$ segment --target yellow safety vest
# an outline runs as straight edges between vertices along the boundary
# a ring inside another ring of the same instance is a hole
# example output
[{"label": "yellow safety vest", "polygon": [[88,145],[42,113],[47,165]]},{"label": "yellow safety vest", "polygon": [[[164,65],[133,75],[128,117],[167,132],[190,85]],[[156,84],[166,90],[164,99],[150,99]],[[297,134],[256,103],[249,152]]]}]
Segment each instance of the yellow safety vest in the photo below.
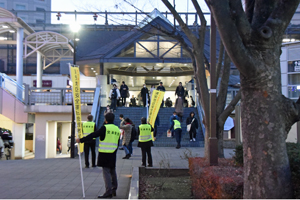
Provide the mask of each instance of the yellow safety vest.
[{"label": "yellow safety vest", "polygon": [[139,142],[145,142],[150,141],[152,140],[151,131],[151,125],[147,124],[141,124],[139,127],[139,131],[140,133],[139,138]]},{"label": "yellow safety vest", "polygon": [[179,121],[177,120],[173,120],[174,122],[174,130],[179,129],[177,128],[181,128],[181,125]]},{"label": "yellow safety vest", "polygon": [[83,135],[84,137],[93,132],[94,132],[95,123],[91,121],[86,121],[88,122],[84,122],[83,125]]},{"label": "yellow safety vest", "polygon": [[99,152],[106,153],[112,153],[118,148],[118,144],[120,136],[120,129],[116,126],[113,124],[108,124],[103,126],[107,127],[106,128],[105,138],[102,142],[100,139],[99,146]]}]

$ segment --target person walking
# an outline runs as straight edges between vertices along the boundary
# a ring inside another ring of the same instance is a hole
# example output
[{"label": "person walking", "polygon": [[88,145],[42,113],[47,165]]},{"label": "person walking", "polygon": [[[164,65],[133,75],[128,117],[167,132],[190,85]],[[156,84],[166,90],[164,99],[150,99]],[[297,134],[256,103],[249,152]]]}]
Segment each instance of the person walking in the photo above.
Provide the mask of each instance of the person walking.
[{"label": "person walking", "polygon": [[109,97],[111,101],[111,104],[110,108],[114,111],[116,111],[117,102],[120,97],[120,94],[119,89],[118,89],[116,84],[113,84],[113,89],[110,90]]},{"label": "person walking", "polygon": [[154,128],[150,126],[152,125],[147,124],[146,119],[147,118],[143,117],[141,119],[141,124],[138,128],[138,132],[139,138],[138,147],[142,148],[141,149],[142,155],[142,166],[146,167],[146,154],[148,158],[148,167],[153,167],[153,163],[152,159],[151,148],[153,145],[151,132],[153,132]]},{"label": "person walking", "polygon": [[183,85],[182,87],[182,82],[179,82],[179,84],[176,89],[175,93],[175,97],[177,95],[179,97],[180,97],[184,98],[185,92]]},{"label": "person walking", "polygon": [[131,136],[132,126],[130,122],[132,121],[128,118],[127,118],[122,122],[121,123],[120,128],[124,130],[124,132],[122,140],[122,145],[125,152],[125,157],[122,158],[124,159],[129,159],[131,156],[129,149],[129,145],[131,138]]},{"label": "person walking", "polygon": [[57,148],[59,152],[60,156],[62,153],[62,146],[60,141],[58,137],[57,139]]},{"label": "person walking", "polygon": [[[121,126],[124,121],[124,117],[123,114],[120,114],[119,117],[120,121],[121,119],[120,126],[118,127],[122,127]],[[124,130],[120,128],[121,134],[120,141],[122,142],[123,137],[124,133]],[[120,148],[119,146],[119,150],[124,150],[122,145]]]},{"label": "person walking", "polygon": [[105,183],[105,189],[106,189],[104,194],[97,198],[111,198],[117,195],[116,192],[118,185],[116,170],[116,153],[117,153],[120,134],[120,130],[114,123],[115,115],[112,113],[107,113],[105,116],[105,124],[98,130],[80,139],[76,138],[76,143],[81,143],[87,141],[93,140],[93,138],[100,137],[99,148],[98,161],[96,165],[102,167],[103,178]]},{"label": "person walking", "polygon": [[190,141],[196,141],[196,134],[198,127],[198,121],[195,117],[195,113],[193,112],[192,111],[186,121],[187,126],[190,125],[190,130],[188,131],[190,136]]},{"label": "person walking", "polygon": [[113,110],[109,107],[111,106],[107,105],[106,110],[104,112],[104,116],[108,113],[113,113]]},{"label": "person walking", "polygon": [[147,96],[149,100],[149,93],[148,89],[145,84],[143,84],[143,88],[141,89],[141,93],[143,104],[143,105],[145,108],[148,102],[147,101]]},{"label": "person walking", "polygon": [[[158,85],[157,90],[162,91],[166,92],[165,91],[165,87],[163,86],[163,82],[160,82],[159,87]],[[164,105],[164,98],[162,101],[161,107],[165,106]]]},{"label": "person walking", "polygon": [[129,92],[129,88],[128,87],[125,83],[126,82],[122,81],[122,84],[120,88],[121,96],[122,107],[123,105],[124,107],[126,103],[127,93]]},{"label": "person walking", "polygon": [[182,122],[183,114],[183,97],[179,96],[176,100],[175,105],[175,111],[180,118],[181,123]]},{"label": "person walking", "polygon": [[182,131],[180,122],[178,121],[176,117],[173,117],[173,121],[171,126],[170,127],[168,131],[171,131],[169,130],[174,129],[176,140],[177,144],[176,149],[179,149],[181,146],[181,135]]},{"label": "person walking", "polygon": [[195,101],[194,101],[192,96],[190,96],[191,106],[191,107],[195,107]]},{"label": "person walking", "polygon": [[[174,116],[177,120],[179,120],[179,116],[178,118],[177,114],[175,110],[172,115],[171,115],[169,120],[170,122],[170,127],[172,125]],[[175,134],[175,133],[173,128],[171,129],[170,129],[172,136],[173,138]]]},{"label": "person walking", "polygon": [[[89,153],[91,149],[92,159],[92,167],[96,167],[95,161],[96,159],[95,146],[96,142],[94,137],[93,140],[88,141],[84,142],[84,146],[85,164],[85,168],[89,168]],[[83,126],[83,135],[84,137],[91,133],[96,131],[96,126],[94,121],[93,123],[93,117],[90,113],[87,117],[88,121],[83,123],[82,128]]]}]

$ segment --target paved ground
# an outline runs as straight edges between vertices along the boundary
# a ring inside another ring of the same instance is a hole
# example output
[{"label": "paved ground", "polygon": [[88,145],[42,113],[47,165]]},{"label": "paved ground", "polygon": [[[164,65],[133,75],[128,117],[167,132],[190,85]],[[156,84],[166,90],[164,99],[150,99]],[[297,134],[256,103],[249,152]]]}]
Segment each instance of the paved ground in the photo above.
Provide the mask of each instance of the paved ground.
[{"label": "paved ground", "polygon": [[[7,161],[3,160],[0,161],[0,199],[78,199],[82,198],[82,190],[79,165],[79,159],[63,158],[47,159],[17,160],[11,160]],[[204,156],[204,148],[197,147],[176,149],[173,147],[152,147],[152,153],[154,167],[165,167],[169,165],[172,168],[188,168],[187,156]],[[141,164],[141,153],[140,149],[136,147],[133,152],[134,155],[128,160],[122,159],[125,155],[123,150],[118,150],[117,161],[118,187],[116,199],[127,199],[129,192],[132,168]],[[103,194],[105,190],[102,174],[102,168],[95,168],[83,169],[84,185],[85,189],[86,199],[95,199],[99,195]],[[233,150],[226,148],[225,153],[226,158],[232,157]]]}]

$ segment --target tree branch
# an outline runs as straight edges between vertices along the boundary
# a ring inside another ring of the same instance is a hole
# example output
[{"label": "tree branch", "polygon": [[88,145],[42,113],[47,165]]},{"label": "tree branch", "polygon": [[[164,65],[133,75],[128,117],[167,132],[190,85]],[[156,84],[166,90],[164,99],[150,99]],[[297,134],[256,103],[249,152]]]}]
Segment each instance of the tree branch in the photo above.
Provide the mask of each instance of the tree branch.
[{"label": "tree branch", "polygon": [[278,3],[279,0],[255,0],[253,17],[252,22],[252,27],[254,30],[258,30],[267,20]]},{"label": "tree branch", "polygon": [[245,12],[248,20],[251,25],[252,22],[254,11],[255,0],[245,0]]},{"label": "tree branch", "polygon": [[239,34],[235,23],[231,18],[231,16],[229,4],[229,0],[221,0],[223,1],[215,0],[206,0],[207,4],[210,4],[211,10],[214,18],[218,27],[221,38],[228,54],[232,59],[233,62],[239,70],[243,76],[247,77],[255,75],[256,69],[256,65],[249,52],[246,48]]},{"label": "tree branch", "polygon": [[220,115],[218,118],[219,123],[223,121],[225,122],[225,121],[230,114],[234,110],[236,105],[239,101],[241,98],[241,88],[234,98],[230,103]]},{"label": "tree branch", "polygon": [[224,46],[222,42],[222,40],[220,43],[220,47],[218,61],[216,68],[216,84],[218,84],[218,81],[219,79],[222,66],[223,57],[224,51]]},{"label": "tree branch", "polygon": [[220,86],[217,98],[217,117],[219,116],[224,109],[226,104],[227,93],[228,89],[228,85],[230,73],[230,58],[226,52],[225,51],[224,68],[222,75]]}]

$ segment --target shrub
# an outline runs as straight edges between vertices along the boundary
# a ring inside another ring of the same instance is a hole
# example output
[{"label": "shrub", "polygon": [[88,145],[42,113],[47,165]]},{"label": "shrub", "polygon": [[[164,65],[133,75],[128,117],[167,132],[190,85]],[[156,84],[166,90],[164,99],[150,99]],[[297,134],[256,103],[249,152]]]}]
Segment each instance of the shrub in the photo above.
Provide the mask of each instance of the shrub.
[{"label": "shrub", "polygon": [[192,180],[192,191],[195,198],[203,199],[210,198],[215,198],[219,199],[222,198],[230,199],[237,198],[241,199],[243,194],[243,171],[241,167],[234,167],[234,159],[221,159],[219,158],[218,162],[219,166],[209,166],[208,160],[204,158],[190,158],[189,160],[191,180]]},{"label": "shrub", "polygon": [[235,155],[233,157],[234,160],[236,165],[239,166],[243,166],[243,146],[241,145],[237,145],[235,148],[234,153],[235,151]]}]

